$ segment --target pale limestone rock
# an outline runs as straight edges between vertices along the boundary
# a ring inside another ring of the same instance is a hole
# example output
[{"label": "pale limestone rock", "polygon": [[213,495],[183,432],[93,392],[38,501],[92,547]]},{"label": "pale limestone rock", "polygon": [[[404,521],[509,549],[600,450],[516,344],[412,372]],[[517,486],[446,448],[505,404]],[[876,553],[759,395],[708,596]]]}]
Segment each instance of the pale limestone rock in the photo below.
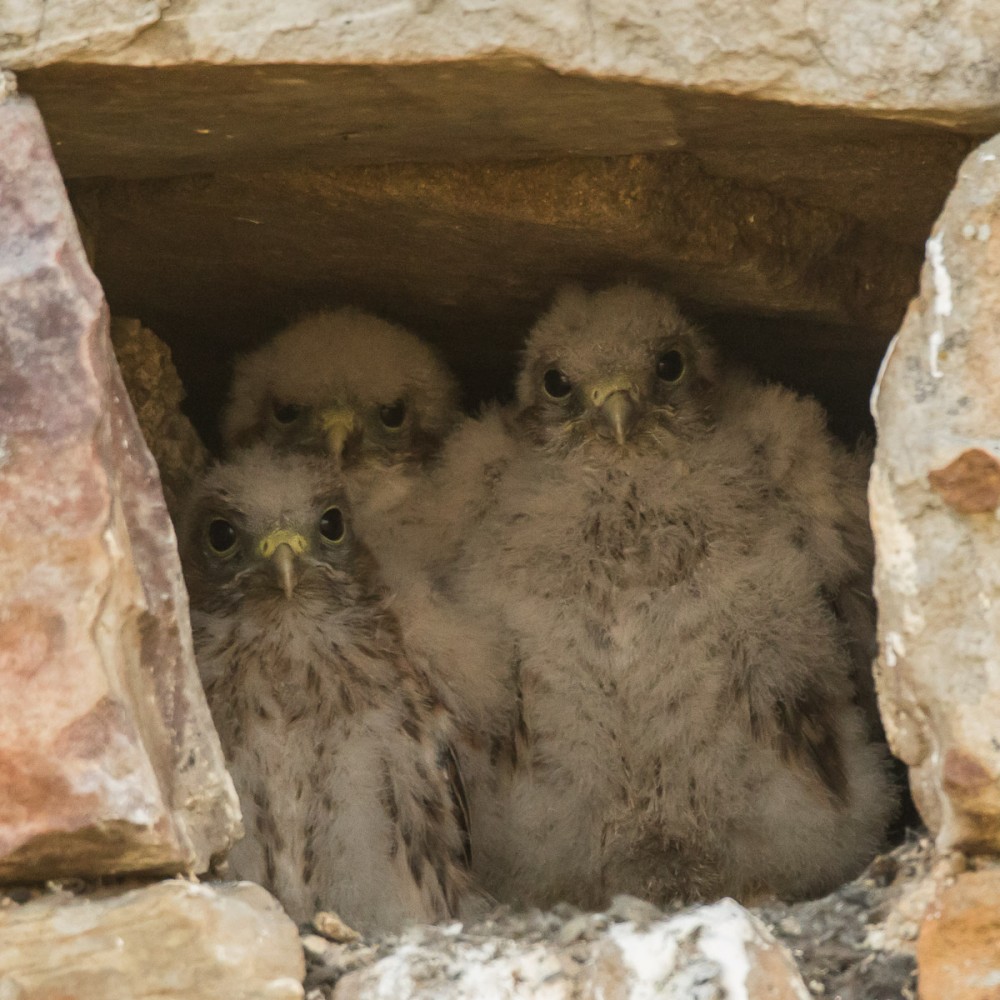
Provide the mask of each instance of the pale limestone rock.
[{"label": "pale limestone rock", "polygon": [[206,870],[211,857],[225,851],[239,830],[238,806],[198,679],[176,546],[153,459],[145,447],[111,352],[101,288],[89,270],[39,115],[29,100],[9,100],[0,105],[0,436],[0,829],[0,880],[141,871]]},{"label": "pale limestone rock", "polygon": [[919,992],[920,1000],[995,1000],[1000,994],[1000,869],[992,869],[962,873],[949,885],[940,890],[921,927],[918,945]]},{"label": "pale limestone rock", "polygon": [[1000,140],[992,140],[969,156],[928,243],[920,290],[886,359],[872,402],[880,435],[869,493],[877,553],[876,588],[880,611],[877,679],[883,716],[893,751],[909,764],[914,799],[942,849],[1000,852],[1000,743],[996,737],[1000,711],[1000,531],[998,475],[1000,468],[1000,229]]},{"label": "pale limestone rock", "polygon": [[145,441],[155,459],[168,508],[176,521],[191,485],[207,464],[209,456],[196,431],[180,408],[186,394],[173,364],[169,347],[136,319],[114,318],[111,323],[111,339],[120,371]]},{"label": "pale limestone rock", "polygon": [[168,65],[180,62],[239,63],[371,62],[377,64],[509,57],[538,63],[563,73],[607,74],[662,84],[728,92],[805,104],[908,110],[912,115],[951,121],[997,115],[996,74],[1000,37],[1000,10],[989,0],[897,0],[892,4],[871,0],[806,5],[796,2],[732,4],[729,0],[681,0],[653,5],[639,0],[427,0],[359,4],[357,0],[285,0],[267,5],[234,5],[226,0],[198,0],[179,6],[163,2],[128,3],[121,0],[95,5],[84,0],[13,0],[5,5],[0,47],[0,63],[19,69],[64,59],[137,65]]},{"label": "pale limestone rock", "polygon": [[296,928],[274,899],[259,886],[248,883],[199,885],[175,879],[114,895],[73,896],[59,892],[16,907],[0,908],[0,996],[6,1000],[181,1000],[294,1000],[303,996],[304,959]]},{"label": "pale limestone rock", "polygon": [[607,923],[601,915],[583,914],[568,922],[555,940],[514,939],[473,931],[463,935],[460,924],[442,928],[417,928],[401,939],[395,950],[369,967],[344,975],[332,993],[335,1000],[361,1000],[368,997],[405,997],[414,1000],[480,1000],[485,997],[533,1000],[642,1000],[656,996],[671,1000],[702,996],[722,1000],[805,1000],[809,996],[790,956],[755,917],[730,899],[712,905],[694,908],[670,918]]}]

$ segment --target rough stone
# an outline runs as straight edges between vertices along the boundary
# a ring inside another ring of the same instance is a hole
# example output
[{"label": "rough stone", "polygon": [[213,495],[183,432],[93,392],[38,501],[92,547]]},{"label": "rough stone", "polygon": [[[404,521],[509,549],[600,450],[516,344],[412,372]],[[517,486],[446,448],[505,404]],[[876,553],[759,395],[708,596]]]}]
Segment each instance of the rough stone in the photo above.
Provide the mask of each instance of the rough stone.
[{"label": "rough stone", "polygon": [[209,459],[208,453],[191,423],[180,408],[186,394],[173,364],[169,347],[136,319],[116,318],[111,321],[111,338],[118,366],[144,438],[156,463],[167,504],[175,522],[192,482],[202,471]]},{"label": "rough stone", "polygon": [[961,859],[936,854],[929,836],[910,836],[904,844],[876,858],[860,877],[820,899],[789,904],[772,903],[753,910],[792,954],[812,995],[840,1000],[915,1000],[917,994],[916,949],[918,930],[940,886],[953,877]]},{"label": "rough stone", "polygon": [[[844,1000],[916,1000],[916,950],[919,927],[941,888],[964,869],[959,855],[938,855],[929,836],[911,834],[904,844],[876,858],[862,875],[822,899],[792,903],[770,902],[749,910],[792,955],[811,996]],[[457,962],[456,955],[473,945],[490,954],[523,956],[538,951],[572,960],[571,969],[592,961],[616,926],[625,925],[652,940],[678,906],[667,912],[635,897],[618,896],[604,914],[585,913],[563,903],[550,911],[511,912],[503,907],[481,922],[445,932],[423,930],[399,937],[331,942],[319,933],[321,920],[302,928],[302,940],[307,959],[307,1000],[322,1000],[341,996],[336,987],[352,972],[368,968],[405,950],[407,957],[396,965],[410,967],[417,952],[427,960],[425,967],[434,970]],[[566,980],[558,975],[551,982],[560,997]],[[677,1000],[703,997],[697,990]],[[656,996],[675,997],[664,986]],[[707,995],[719,1000],[710,983]]]},{"label": "rough stone", "polygon": [[62,60],[144,66],[184,63],[407,63],[507,56],[566,74],[618,75],[661,84],[750,95],[804,104],[851,106],[879,110],[905,109],[914,117],[965,122],[997,115],[996,60],[1000,45],[1000,13],[989,0],[952,0],[932,4],[911,0],[886,5],[875,0],[846,0],[837,4],[731,4],[726,0],[652,5],[634,0],[557,0],[541,5],[523,0],[417,0],[413,3],[382,2],[359,7],[357,0],[313,0],[235,7],[226,0],[194,0],[180,7],[162,0],[137,4],[115,0],[96,7],[85,0],[15,0],[5,6],[0,62],[17,70]]},{"label": "rough stone", "polygon": [[889,352],[872,402],[879,436],[869,495],[877,550],[876,589],[880,610],[877,682],[884,721],[893,751],[910,766],[910,781],[916,803],[942,850],[1000,851],[1000,748],[995,721],[1000,717],[1000,560],[1000,524],[996,512],[996,468],[1000,454],[1000,355],[995,334],[1000,324],[1000,140],[992,140],[970,155],[927,244],[927,259],[921,274],[921,287]]},{"label": "rough stone", "polygon": [[164,1000],[169,997],[189,1000],[294,1000],[303,996],[304,961],[295,926],[272,897],[258,886],[248,883],[201,885],[175,880],[115,894],[75,896],[60,891],[23,904],[0,907],[0,997],[29,1000]]},{"label": "rough stone", "polygon": [[[576,914],[563,926],[558,914],[536,914],[527,918],[502,918],[465,929],[460,925],[415,928],[394,942],[381,944],[381,957],[365,967],[342,976],[329,995],[338,1000],[383,996],[453,1000],[498,997],[540,1000],[597,1000],[602,997],[639,1000],[644,997],[766,1000],[806,1000],[808,994],[788,954],[750,913],[729,899],[716,904],[684,911],[666,919],[615,922],[609,914]],[[314,973],[307,983],[321,989],[322,976]],[[347,963],[362,947],[342,952]],[[564,929],[579,924],[569,936]]]},{"label": "rough stone", "polygon": [[953,883],[940,891],[933,907],[921,927],[918,950],[920,1000],[997,1000],[1000,996],[1000,870],[990,869],[959,874]]},{"label": "rough stone", "polygon": [[[746,313],[787,316],[786,324],[757,324],[753,342],[777,362],[767,374],[788,378],[807,391],[822,389],[816,374],[844,369],[850,358],[851,386],[830,391],[829,406],[855,399],[861,411],[883,351],[915,288],[919,252],[869,233],[855,218],[712,177],[690,154],[485,165],[355,167],[336,170],[230,174],[152,181],[106,181],[74,185],[75,203],[95,234],[96,268],[115,312],[140,315],[170,342],[182,377],[196,400],[219,401],[225,376],[218,352],[246,348],[308,306],[354,301],[414,327],[441,348],[475,398],[504,389],[526,331],[563,281],[608,282],[628,275],[666,286],[702,313],[726,345],[748,339]],[[198,425],[210,428],[215,414],[207,412]],[[720,314],[742,317],[726,325]]]},{"label": "rough stone", "polygon": [[201,871],[230,844],[239,829],[238,806],[198,679],[176,546],[154,463],[145,447],[111,352],[106,305],[85,257],[39,115],[29,100],[9,100],[0,105],[0,503],[0,667],[4,700],[0,715],[0,880],[139,871]]},{"label": "rough stone", "polygon": [[[712,177],[688,154],[666,156],[558,161],[497,166],[373,167],[337,171],[237,174],[132,184],[108,183],[76,189],[77,205],[96,233],[97,261],[113,306],[143,302],[148,310],[167,312],[180,293],[211,308],[210,288],[234,315],[268,311],[268,296],[300,301],[330,281],[334,261],[336,282],[396,308],[413,299],[488,313],[509,308],[512,296],[535,306],[566,273],[568,259],[577,275],[663,274],[677,295],[712,304],[717,310],[788,314],[823,322],[894,332],[913,289],[918,258],[903,247],[870,237],[852,218],[833,212],[791,205],[765,191],[748,190]],[[155,240],[158,253],[144,256],[139,249]],[[310,259],[303,247],[323,247],[323,252]]]}]

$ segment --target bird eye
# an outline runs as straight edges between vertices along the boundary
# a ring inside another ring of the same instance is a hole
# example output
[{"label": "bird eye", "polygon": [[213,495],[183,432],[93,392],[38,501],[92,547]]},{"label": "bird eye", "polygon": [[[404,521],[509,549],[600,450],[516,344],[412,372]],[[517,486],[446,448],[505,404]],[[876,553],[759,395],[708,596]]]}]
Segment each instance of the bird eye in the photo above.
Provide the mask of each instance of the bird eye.
[{"label": "bird eye", "polygon": [[237,539],[237,532],[231,523],[221,518],[214,518],[208,526],[207,535],[209,546],[218,555],[229,555],[235,550]]},{"label": "bird eye", "polygon": [[301,414],[303,408],[295,404],[285,404],[275,403],[273,410],[275,420],[279,423],[287,425],[296,421]]},{"label": "bird eye", "polygon": [[572,384],[563,372],[557,369],[550,369],[545,372],[543,379],[543,385],[546,393],[553,399],[563,399],[569,394],[572,388]]},{"label": "bird eye", "polygon": [[345,526],[342,512],[339,507],[333,506],[324,511],[320,519],[319,526],[320,533],[323,539],[332,544],[339,544],[345,536]]},{"label": "bird eye", "polygon": [[379,413],[381,421],[386,428],[391,429],[398,429],[402,426],[406,413],[406,405],[402,398],[389,405],[381,405]]},{"label": "bird eye", "polygon": [[663,353],[658,357],[656,368],[657,376],[662,380],[669,383],[677,383],[683,375],[686,367],[682,354],[676,350],[670,350]]}]

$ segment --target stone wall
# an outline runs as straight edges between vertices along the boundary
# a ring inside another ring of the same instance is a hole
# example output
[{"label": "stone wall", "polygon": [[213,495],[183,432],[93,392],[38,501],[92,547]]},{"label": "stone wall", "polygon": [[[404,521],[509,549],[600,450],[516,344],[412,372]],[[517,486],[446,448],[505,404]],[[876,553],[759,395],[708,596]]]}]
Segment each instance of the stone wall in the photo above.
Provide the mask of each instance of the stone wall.
[{"label": "stone wall", "polygon": [[[669,287],[731,353],[823,399],[845,437],[866,427],[865,400],[893,334],[875,402],[879,441],[871,495],[878,551],[879,689],[886,729],[937,845],[937,859],[898,874],[907,890],[885,902],[850,887],[828,905],[890,912],[855,951],[858,969],[920,958],[921,997],[985,997],[998,970],[994,858],[1000,847],[996,546],[1000,467],[993,334],[998,316],[1000,146],[979,144],[1000,127],[1000,11],[988,0],[754,4],[577,0],[416,0],[412,3],[277,3],[266,10],[209,0],[181,4],[15,0],[0,11],[0,63],[39,106],[52,150],[28,101],[0,102],[0,668],[7,697],[0,719],[0,878],[10,881],[138,874],[140,882],[74,898],[19,890],[0,909],[1,937],[22,944],[0,951],[0,986],[43,997],[74,978],[31,979],[20,957],[51,927],[94,926],[94,962],[135,922],[164,932],[164,977],[200,942],[198,977],[220,996],[302,996],[303,958],[287,920],[253,889],[197,890],[152,880],[167,872],[204,872],[238,833],[237,811],[194,671],[172,529],[165,512],[208,453],[180,409],[182,402],[210,443],[230,356],[308,306],[354,301],[409,324],[438,344],[463,378],[470,403],[506,387],[523,333],[564,279],[603,282],[630,275]],[[568,984],[632,976],[602,936],[634,915],[552,929],[557,940],[509,948],[509,929],[421,933],[358,961],[337,995],[360,996],[406,981],[429,962],[451,983],[449,961],[484,947],[524,984],[555,962]],[[645,974],[737,993],[677,937],[688,964],[643,969],[628,982],[642,996]],[[760,996],[805,995],[786,953],[776,947]],[[794,926],[825,927],[797,910],[773,922],[807,969]],[[278,944],[259,956],[210,948],[258,932]],[[159,988],[135,966],[120,972],[135,996]],[[60,175],[86,230],[94,278],[83,255]],[[736,915],[734,940],[766,942],[750,916]],[[105,981],[92,980],[78,995],[115,996]],[[105,294],[118,320],[111,349]]]}]

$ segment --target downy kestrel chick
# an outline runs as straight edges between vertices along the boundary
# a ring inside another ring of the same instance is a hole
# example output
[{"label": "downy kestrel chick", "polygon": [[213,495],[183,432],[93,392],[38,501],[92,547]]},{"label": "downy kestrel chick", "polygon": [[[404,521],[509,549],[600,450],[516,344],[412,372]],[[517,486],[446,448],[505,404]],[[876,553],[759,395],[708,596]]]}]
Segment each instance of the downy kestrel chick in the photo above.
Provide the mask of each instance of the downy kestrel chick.
[{"label": "downy kestrel chick", "polygon": [[277,450],[324,454],[340,465],[362,534],[373,542],[383,527],[384,514],[403,500],[426,462],[458,419],[457,390],[453,377],[431,348],[404,328],[358,309],[349,307],[311,314],[287,327],[264,345],[237,361],[222,428],[224,444],[231,449],[263,440]]},{"label": "downy kestrel chick", "polygon": [[514,739],[494,755],[500,791],[481,825],[493,833],[477,841],[476,874],[499,899],[547,906],[559,900],[599,907],[621,891],[660,901],[768,894],[797,898],[824,892],[859,871],[879,847],[894,801],[883,747],[870,739],[851,652],[870,641],[870,621],[839,612],[840,593],[866,576],[863,484],[846,452],[827,433],[821,408],[781,387],[762,385],[722,367],[711,346],[662,294],[626,284],[592,294],[566,288],[529,336],[513,407],[465,423],[449,441],[433,484],[453,541],[440,586],[457,604],[494,620],[508,647],[508,659],[495,670],[508,683]]},{"label": "downy kestrel chick", "polygon": [[451,723],[404,649],[397,621],[387,605],[375,562],[354,529],[342,479],[325,460],[298,455],[277,455],[260,445],[207,472],[194,495],[180,531],[197,655],[210,705],[242,805],[246,835],[229,856],[235,876],[257,881],[273,891],[294,919],[304,921],[317,909],[332,908],[361,930],[394,930],[407,921],[433,921],[455,915],[467,889],[467,845],[460,780],[451,746]]}]

